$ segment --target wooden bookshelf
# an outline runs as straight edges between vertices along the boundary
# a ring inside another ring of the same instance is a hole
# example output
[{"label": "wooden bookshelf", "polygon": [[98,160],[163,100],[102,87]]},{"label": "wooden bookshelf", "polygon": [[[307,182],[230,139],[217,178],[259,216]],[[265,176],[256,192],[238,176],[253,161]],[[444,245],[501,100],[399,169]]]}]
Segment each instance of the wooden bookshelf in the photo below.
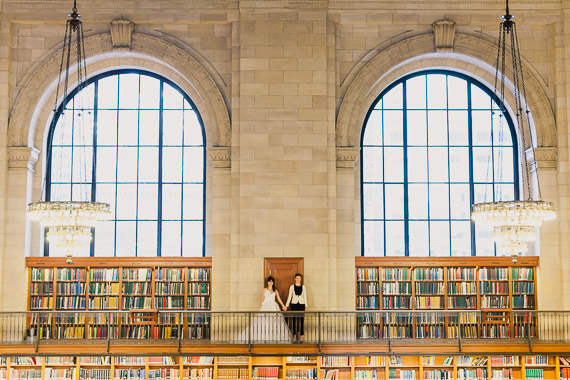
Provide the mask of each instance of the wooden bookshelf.
[{"label": "wooden bookshelf", "polygon": [[[530,315],[517,312],[515,316],[511,311],[535,310],[536,304],[536,277],[537,257],[523,257],[515,264],[507,257],[418,258],[358,257],[356,261],[356,309],[362,311],[385,310],[403,311],[408,310],[460,310],[466,312],[461,317],[416,313],[412,316],[386,314],[381,317],[363,313],[357,316],[358,337],[364,339],[397,338],[499,338],[536,336],[536,321],[530,320]],[[479,323],[477,313],[469,314],[469,310],[483,312],[483,321]]]},{"label": "wooden bookshelf", "polygon": [[0,357],[0,370],[6,380],[123,380],[127,379],[142,380],[253,380],[257,378],[280,380],[566,380],[570,366],[570,357],[550,355],[494,356],[480,355],[434,355],[412,356],[383,355],[377,356],[326,356],[319,356],[177,356],[104,356],[82,357]]},{"label": "wooden bookshelf", "polygon": [[169,339],[178,338],[182,331],[186,331],[184,339],[210,339],[210,318],[208,313],[195,313],[183,318],[178,314],[162,314],[154,324],[132,324],[128,318],[94,313],[87,320],[81,311],[146,310],[186,310],[209,311],[211,304],[211,258],[166,258],[162,260],[155,258],[75,258],[73,265],[66,264],[65,258],[28,258],[29,276],[29,311],[46,310],[69,311],[65,315],[54,318],[48,315],[34,315],[29,322],[41,339],[104,339],[110,336],[115,339],[145,338]]}]

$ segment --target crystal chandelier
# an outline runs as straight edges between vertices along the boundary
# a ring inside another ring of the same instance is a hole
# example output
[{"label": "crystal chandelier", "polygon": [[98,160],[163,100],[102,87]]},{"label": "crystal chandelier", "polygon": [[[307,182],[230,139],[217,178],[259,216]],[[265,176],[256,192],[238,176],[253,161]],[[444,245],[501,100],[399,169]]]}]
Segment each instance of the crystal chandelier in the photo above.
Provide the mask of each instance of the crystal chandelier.
[{"label": "crystal chandelier", "polygon": [[[472,205],[472,219],[476,222],[481,222],[492,227],[494,239],[501,250],[513,257],[513,263],[517,262],[518,255],[526,253],[528,249],[528,243],[536,239],[536,228],[540,226],[543,221],[552,220],[556,217],[553,203],[541,200],[540,186],[538,182],[538,166],[535,164],[538,193],[538,200],[533,200],[530,182],[530,164],[523,158],[523,177],[524,181],[523,195],[528,199],[517,201],[505,201],[487,202],[487,196],[485,192],[485,202]],[[510,53],[512,64],[516,119],[520,131],[521,141],[519,145],[520,157],[524,157],[522,153],[522,147],[526,140],[526,134],[528,133],[530,144],[530,149],[533,150],[532,134],[530,130],[530,112],[526,103],[523,106],[522,99],[527,100],[516,26],[513,16],[509,14],[508,0],[506,0],[506,13],[502,18],[500,28],[495,77],[495,93],[499,99],[501,111],[506,114],[505,99],[505,80],[507,49]],[[509,36],[510,46],[507,46],[507,36]],[[502,169],[499,164],[499,177]],[[500,93],[497,94],[498,84]],[[491,131],[491,140],[494,135]]]},{"label": "crystal chandelier", "polygon": [[[78,201],[50,201],[46,200],[29,204],[27,214],[32,221],[40,221],[41,226],[47,228],[46,237],[49,242],[66,249],[69,262],[73,250],[83,246],[92,239],[92,230],[98,221],[110,218],[110,204],[91,201],[86,183],[87,167],[86,169],[87,156],[84,140],[78,144],[82,155],[79,159],[80,195],[82,199]],[[70,66],[77,65],[77,93],[80,94],[85,85],[86,68],[83,25],[74,0],[74,5],[67,21],[54,108],[54,121],[57,115],[57,107],[60,91],[60,86],[63,86],[62,115],[69,100],[68,95],[69,74]],[[78,110],[76,126],[79,138],[85,140],[85,136],[81,120],[85,116],[81,104],[76,104],[73,109]],[[47,180],[47,169],[42,186],[41,200],[45,198],[45,188]],[[76,62],[72,63],[72,51],[76,51]],[[59,129],[64,133],[64,116]],[[58,197],[49,196],[58,200]]]}]

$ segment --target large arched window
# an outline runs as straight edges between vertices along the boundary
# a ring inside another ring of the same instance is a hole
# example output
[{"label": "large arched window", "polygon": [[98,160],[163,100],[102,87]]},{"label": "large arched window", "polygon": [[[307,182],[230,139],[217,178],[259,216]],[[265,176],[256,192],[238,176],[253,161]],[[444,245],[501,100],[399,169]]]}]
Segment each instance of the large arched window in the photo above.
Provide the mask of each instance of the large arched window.
[{"label": "large arched window", "polygon": [[512,200],[518,197],[518,156],[516,146],[516,137],[511,119],[500,111],[492,93],[478,82],[466,76],[446,71],[425,71],[402,78],[383,91],[369,112],[362,135],[361,166],[362,174],[362,253],[366,256],[484,256],[496,254],[491,231],[474,225],[470,220],[470,208],[473,203],[495,200]]},{"label": "large arched window", "polygon": [[[201,119],[191,100],[173,83],[159,76],[146,72],[121,70],[106,73],[91,79],[81,92],[72,94],[65,110],[61,107],[54,118],[48,139],[48,158],[46,195],[49,200],[80,200],[83,193],[90,199],[111,204],[114,219],[102,223],[96,229],[93,242],[87,254],[98,256],[203,256],[204,244],[205,141]],[[53,255],[61,254],[52,246]]]}]

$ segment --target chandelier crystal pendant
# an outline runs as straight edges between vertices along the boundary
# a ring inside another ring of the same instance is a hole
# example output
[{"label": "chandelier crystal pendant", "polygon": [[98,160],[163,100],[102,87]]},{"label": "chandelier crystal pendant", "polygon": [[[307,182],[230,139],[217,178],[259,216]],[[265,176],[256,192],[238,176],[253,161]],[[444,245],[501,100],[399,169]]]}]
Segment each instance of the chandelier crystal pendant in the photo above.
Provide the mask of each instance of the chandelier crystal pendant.
[{"label": "chandelier crystal pendant", "polygon": [[[499,248],[513,258],[513,263],[517,263],[517,256],[528,252],[528,243],[534,241],[536,237],[536,229],[545,221],[552,220],[556,216],[553,203],[541,200],[540,188],[538,174],[538,167],[535,162],[534,170],[536,175],[538,194],[538,200],[533,200],[530,181],[531,169],[527,160],[523,159],[523,195],[527,200],[509,201],[502,201],[500,192],[499,201],[487,202],[487,191],[485,195],[485,202],[472,205],[471,217],[474,222],[488,224],[493,230],[493,237]],[[502,18],[500,25],[495,77],[495,94],[499,100],[499,105],[503,114],[507,113],[505,98],[505,82],[507,54],[508,49],[511,58],[514,89],[516,121],[519,128],[521,139],[519,146],[519,157],[523,158],[522,147],[527,141],[526,137],[528,132],[530,150],[534,150],[533,138],[530,128],[530,112],[528,108],[521,58],[516,26],[512,16],[509,12],[508,0],[506,0],[506,13]],[[500,164],[498,168],[500,179],[502,169]],[[488,176],[491,167],[489,159]],[[499,129],[499,142],[502,137]],[[522,99],[526,100],[523,106]],[[493,131],[490,138],[493,139]],[[493,145],[491,140],[491,150]]]},{"label": "chandelier crystal pendant", "polygon": [[[47,241],[67,250],[68,261],[75,249],[82,247],[92,240],[92,230],[99,221],[108,219],[111,213],[109,204],[92,201],[89,195],[89,190],[86,178],[87,174],[87,155],[84,140],[77,164],[79,168],[79,195],[81,200],[44,201],[29,203],[27,213],[28,217],[34,221],[39,221],[42,227],[46,228],[46,235]],[[62,85],[62,115],[67,111],[66,106],[69,100],[68,95],[69,76],[70,68],[76,65],[77,78],[77,91],[79,95],[85,86],[86,68],[83,23],[79,20],[81,16],[77,11],[75,0],[72,12],[68,16],[64,41],[54,109],[54,121],[57,116],[57,108],[60,91]],[[73,109],[77,112],[74,128],[78,130],[75,134],[79,138],[85,140],[85,134],[82,121],[86,114],[81,104],[74,103]],[[45,189],[47,181],[47,165],[43,183],[41,199],[45,198]],[[62,124],[60,128],[63,137],[65,117],[62,117]],[[72,52],[76,52],[76,62],[72,62]],[[50,199],[59,199],[58,195],[50,194]],[[61,165],[61,156],[59,161]]]}]

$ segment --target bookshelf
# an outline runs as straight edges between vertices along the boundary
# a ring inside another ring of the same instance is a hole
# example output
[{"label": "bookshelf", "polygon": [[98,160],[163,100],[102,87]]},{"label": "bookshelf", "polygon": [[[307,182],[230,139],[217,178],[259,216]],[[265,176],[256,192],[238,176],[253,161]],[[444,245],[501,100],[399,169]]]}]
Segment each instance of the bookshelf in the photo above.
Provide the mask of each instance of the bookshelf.
[{"label": "bookshelf", "polygon": [[[502,338],[536,336],[536,322],[523,311],[534,310],[536,305],[536,277],[537,257],[526,257],[515,264],[507,257],[418,258],[356,257],[356,309],[364,312],[357,316],[357,335],[359,339],[419,338]],[[461,317],[422,314],[421,310],[457,310],[466,311]],[[365,312],[376,310],[415,311],[413,315],[370,314]],[[483,311],[483,319],[480,324],[476,315],[479,310]],[[470,315],[469,310],[475,311]]]},{"label": "bookshelf", "polygon": [[449,355],[397,356],[393,355],[361,356],[281,356],[277,357],[263,356],[176,356],[102,356],[80,357],[0,357],[0,370],[5,370],[5,380],[73,380],[77,379],[92,380],[121,380],[125,379],[144,380],[244,380],[260,378],[283,380],[388,380],[394,379],[425,380],[566,380],[570,366],[570,356],[541,355],[504,356],[494,355]]},{"label": "bookshelf", "polygon": [[[125,339],[144,337],[163,339],[181,338],[186,339],[210,339],[210,318],[209,313],[211,302],[211,258],[169,258],[165,260],[150,258],[75,258],[72,265],[66,264],[65,258],[27,258],[29,273],[29,311],[46,310],[69,311],[65,315],[55,318],[50,315],[33,315],[29,320],[30,326],[41,339],[104,339],[108,337]],[[197,312],[184,314],[168,313],[161,314],[154,324],[132,325],[126,317],[93,312],[87,319],[79,311],[146,310],[154,308],[160,310],[193,310]]]}]

